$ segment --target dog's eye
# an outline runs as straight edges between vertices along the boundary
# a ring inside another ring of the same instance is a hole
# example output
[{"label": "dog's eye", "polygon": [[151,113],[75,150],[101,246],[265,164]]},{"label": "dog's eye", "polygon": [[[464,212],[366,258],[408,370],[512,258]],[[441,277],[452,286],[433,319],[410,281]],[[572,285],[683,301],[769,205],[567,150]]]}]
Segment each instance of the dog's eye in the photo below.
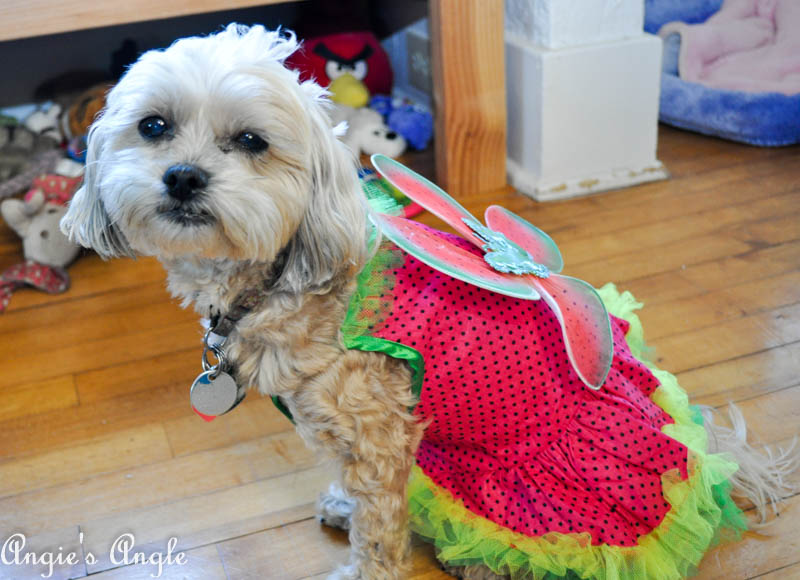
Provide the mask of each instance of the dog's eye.
[{"label": "dog's eye", "polygon": [[141,136],[146,139],[156,139],[164,135],[168,131],[169,127],[166,121],[162,117],[156,116],[151,116],[139,121],[138,130]]},{"label": "dog's eye", "polygon": [[268,143],[263,139],[257,135],[251,132],[243,132],[236,137],[234,141],[237,145],[249,152],[256,154],[263,152],[268,148]]}]

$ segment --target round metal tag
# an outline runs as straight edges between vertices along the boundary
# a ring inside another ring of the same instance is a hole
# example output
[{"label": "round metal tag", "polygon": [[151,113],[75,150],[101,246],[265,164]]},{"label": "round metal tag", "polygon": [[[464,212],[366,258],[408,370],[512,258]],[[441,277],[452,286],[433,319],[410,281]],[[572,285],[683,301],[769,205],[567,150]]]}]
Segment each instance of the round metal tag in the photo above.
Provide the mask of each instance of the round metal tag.
[{"label": "round metal tag", "polygon": [[212,378],[216,371],[212,369],[200,374],[192,384],[190,392],[190,401],[195,410],[203,415],[212,416],[219,416],[231,410],[244,398],[245,390],[239,388],[231,375],[221,371]]}]

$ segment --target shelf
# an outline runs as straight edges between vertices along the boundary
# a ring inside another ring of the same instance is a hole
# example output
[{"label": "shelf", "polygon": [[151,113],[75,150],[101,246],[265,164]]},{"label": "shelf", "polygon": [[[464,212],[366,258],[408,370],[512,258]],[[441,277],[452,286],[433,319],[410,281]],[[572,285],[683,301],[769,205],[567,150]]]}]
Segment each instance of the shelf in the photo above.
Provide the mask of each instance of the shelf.
[{"label": "shelf", "polygon": [[35,0],[2,0],[0,7],[0,41],[4,41],[137,22],[170,18],[202,13],[283,3],[285,0],[128,0],[117,1]]}]

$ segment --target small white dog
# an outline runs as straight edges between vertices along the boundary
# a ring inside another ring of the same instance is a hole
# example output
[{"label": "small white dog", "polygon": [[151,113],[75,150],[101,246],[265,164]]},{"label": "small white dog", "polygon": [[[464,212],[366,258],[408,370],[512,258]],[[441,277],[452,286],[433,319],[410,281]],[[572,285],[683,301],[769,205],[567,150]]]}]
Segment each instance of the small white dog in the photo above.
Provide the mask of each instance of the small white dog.
[{"label": "small white dog", "polygon": [[[298,75],[281,64],[298,47],[294,37],[256,27],[231,26],[217,35],[179,40],[166,50],[146,52],[109,94],[105,111],[90,129],[85,182],[72,201],[61,227],[72,239],[106,257],[140,254],[158,256],[168,271],[169,290],[204,316],[231,313],[249,292],[256,307],[239,321],[224,347],[238,384],[257,387],[261,393],[280,397],[291,412],[306,443],[340,460],[345,490],[359,502],[350,522],[351,564],[336,572],[337,577],[378,579],[403,577],[408,546],[405,488],[421,428],[408,410],[413,403],[408,369],[381,354],[345,350],[338,336],[357,274],[367,259],[367,215],[353,154],[339,141],[328,114],[326,92],[313,82],[298,83]],[[332,501],[321,505],[348,507],[356,502]]]},{"label": "small white dog", "polygon": [[[594,458],[594,441],[611,445],[617,430],[584,438],[581,432],[597,430],[581,409],[598,409],[597,423],[618,414],[616,425],[633,421],[648,437],[627,432],[633,446],[656,443],[661,451],[655,467],[639,468],[631,448],[627,464],[609,454],[605,463],[643,483],[630,490],[661,485],[660,477],[682,458],[689,465],[689,449],[659,430],[672,420],[644,395],[654,386],[647,370],[627,356],[616,357],[603,390],[589,392],[569,372],[565,349],[557,341],[558,320],[543,302],[496,300],[494,308],[520,315],[505,315],[509,335],[526,337],[513,349],[541,348],[547,364],[528,362],[529,376],[505,390],[489,380],[472,378],[473,391],[455,389],[464,365],[453,364],[450,390],[427,387],[424,393],[463,398],[442,399],[437,416],[455,423],[432,423],[421,446],[424,423],[408,410],[414,405],[412,365],[383,353],[345,348],[341,330],[361,271],[367,262],[370,232],[354,156],[338,138],[328,113],[325,91],[281,64],[298,47],[293,36],[233,25],[215,36],[180,40],[164,51],[146,52],[108,95],[106,110],[90,129],[85,179],[61,224],[69,237],[107,257],[138,254],[158,256],[167,270],[170,291],[210,320],[214,334],[226,338],[223,360],[196,379],[199,392],[226,392],[220,414],[233,407],[241,394],[236,384],[276,397],[293,417],[305,442],[339,461],[344,495],[334,490],[320,503],[324,519],[350,529],[351,561],[333,573],[335,578],[395,579],[404,577],[408,567],[408,484],[418,446],[425,460],[445,467],[491,499],[486,511],[518,518],[503,525],[539,525],[571,533],[573,520],[590,528],[605,518],[611,538],[622,525],[634,537],[656,525],[631,514],[638,508],[658,510],[669,506],[648,489],[612,497],[577,471],[584,448]],[[753,483],[743,487],[759,503],[779,497],[792,464],[789,452],[760,460],[739,436],[727,437]],[[469,559],[449,558],[467,578],[497,578],[491,570],[511,574],[509,566],[488,565],[471,531],[462,538]],[[476,308],[445,308],[445,321],[460,311],[465,326],[500,329],[486,292],[472,299]],[[508,375],[512,338],[508,347],[483,350],[495,363],[483,362],[480,340],[463,354],[493,376]],[[430,269],[428,303],[450,304],[445,277]],[[527,490],[546,507],[520,511],[510,498]],[[692,522],[709,513],[702,552],[719,522],[705,506]],[[479,478],[465,467],[471,461],[484,462],[497,467]],[[551,557],[549,536],[530,550],[530,557]],[[625,566],[646,565],[631,546],[623,547]],[[529,460],[528,447],[542,438],[547,449]],[[515,543],[493,554],[518,556]],[[575,546],[592,556],[584,533]],[[514,453],[537,472],[520,471]],[[589,502],[602,517],[583,517]],[[478,425],[475,445],[463,432]],[[708,422],[714,441],[724,441],[720,431]],[[451,353],[472,343],[456,338]],[[456,442],[448,456],[436,446]],[[494,482],[512,486],[493,495]],[[450,542],[452,528],[442,527],[442,538]],[[535,398],[554,401],[536,410]],[[504,391],[515,402],[505,411]],[[463,304],[475,290],[463,287]],[[218,343],[207,334],[207,344],[213,351]]]}]

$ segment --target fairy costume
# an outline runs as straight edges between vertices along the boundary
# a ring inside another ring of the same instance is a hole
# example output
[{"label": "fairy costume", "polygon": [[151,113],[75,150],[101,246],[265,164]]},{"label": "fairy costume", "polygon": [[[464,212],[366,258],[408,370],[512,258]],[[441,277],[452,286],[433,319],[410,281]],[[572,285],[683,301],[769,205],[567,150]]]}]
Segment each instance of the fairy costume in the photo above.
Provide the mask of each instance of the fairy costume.
[{"label": "fairy costume", "polygon": [[[609,360],[594,391],[590,366],[580,360],[577,334],[562,333],[569,303],[513,298],[451,277],[385,240],[360,276],[342,331],[346,347],[383,353],[409,362],[418,401],[413,413],[428,425],[417,453],[408,493],[411,529],[435,544],[439,558],[451,565],[485,564],[497,573],[517,578],[573,577],[586,578],[680,578],[691,572],[708,548],[725,534],[734,536],[745,527],[743,516],[730,499],[728,479],[738,466],[717,455],[706,455],[705,428],[673,376],[640,361],[643,345],[641,326],[633,310],[639,306],[628,293],[621,296],[612,285],[601,290],[602,301],[611,313]],[[412,228],[433,248],[438,241],[482,258],[482,251],[467,240],[417,224]]]}]

